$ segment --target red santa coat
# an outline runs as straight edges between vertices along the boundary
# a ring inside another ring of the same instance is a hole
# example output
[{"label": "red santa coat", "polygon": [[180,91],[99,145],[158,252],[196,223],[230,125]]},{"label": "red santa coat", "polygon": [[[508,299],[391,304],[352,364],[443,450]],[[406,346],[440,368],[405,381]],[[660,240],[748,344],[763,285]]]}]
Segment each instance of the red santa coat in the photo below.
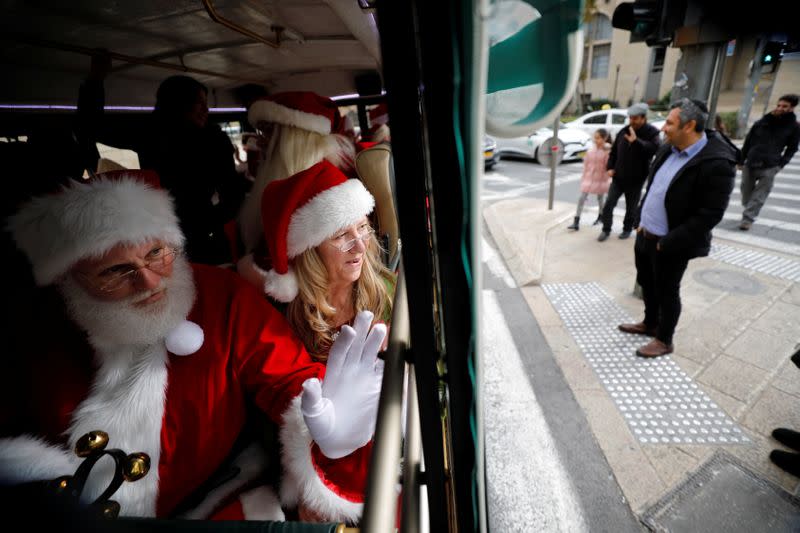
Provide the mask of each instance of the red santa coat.
[{"label": "red santa coat", "polygon": [[[0,441],[0,478],[13,482],[47,479],[73,473],[78,460],[63,444],[72,443],[89,428],[106,430],[110,436],[109,447],[119,447],[127,452],[145,451],[154,462],[149,475],[134,483],[127,483],[113,496],[122,506],[122,514],[169,517],[180,503],[202,485],[227,457],[245,422],[247,397],[276,422],[295,408],[304,379],[324,376],[323,366],[312,362],[281,314],[265,301],[258,291],[234,274],[214,267],[194,266],[197,299],[188,319],[202,326],[205,341],[196,353],[182,357],[163,351],[147,356],[153,364],[139,365],[124,379],[116,379],[112,361],[93,366],[91,354],[84,352],[51,351],[23,356],[21,364],[30,379],[27,398],[19,398],[1,420],[3,437]],[[295,453],[311,455],[310,445]]]}]

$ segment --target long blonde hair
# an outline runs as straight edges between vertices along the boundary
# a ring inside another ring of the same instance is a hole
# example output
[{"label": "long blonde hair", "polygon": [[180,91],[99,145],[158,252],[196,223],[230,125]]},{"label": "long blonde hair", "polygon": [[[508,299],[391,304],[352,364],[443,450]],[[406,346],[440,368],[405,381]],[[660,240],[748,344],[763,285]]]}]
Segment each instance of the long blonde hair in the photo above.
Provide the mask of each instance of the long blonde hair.
[{"label": "long blonde hair", "polygon": [[[292,267],[298,280],[299,294],[288,306],[286,316],[294,331],[303,342],[310,355],[317,361],[325,362],[336,331],[333,319],[337,311],[328,300],[328,273],[316,248],[311,248],[293,259]],[[375,239],[369,240],[360,277],[353,284],[354,311],[368,310],[374,313],[374,321],[382,321],[392,312],[392,296],[387,288],[386,281],[393,279],[393,274],[384,266],[379,257],[379,247]]]},{"label": "long blonde hair", "polygon": [[326,135],[287,125],[275,124],[267,147],[265,160],[259,169],[251,190],[244,202],[238,217],[240,232],[246,249],[249,253],[258,245],[263,235],[263,229],[261,217],[261,204],[262,194],[267,184],[274,180],[286,178],[304,170],[325,159],[340,168],[346,167],[348,162],[354,159],[354,146],[345,137],[335,134]]}]

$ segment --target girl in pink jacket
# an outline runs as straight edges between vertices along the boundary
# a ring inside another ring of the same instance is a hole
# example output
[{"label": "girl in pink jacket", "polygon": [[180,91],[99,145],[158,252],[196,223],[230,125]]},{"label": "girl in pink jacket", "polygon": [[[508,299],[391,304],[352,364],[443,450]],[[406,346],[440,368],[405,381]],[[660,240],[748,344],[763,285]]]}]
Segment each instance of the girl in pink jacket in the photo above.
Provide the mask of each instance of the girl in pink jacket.
[{"label": "girl in pink jacket", "polygon": [[611,180],[607,173],[606,167],[611,146],[611,140],[608,131],[601,128],[595,132],[593,138],[595,145],[585,156],[583,172],[581,183],[581,194],[578,201],[576,215],[573,222],[567,229],[578,230],[581,213],[585,202],[589,194],[596,194],[598,199],[598,218],[594,221],[593,226],[600,222],[600,214],[603,210],[604,196],[608,191]]}]

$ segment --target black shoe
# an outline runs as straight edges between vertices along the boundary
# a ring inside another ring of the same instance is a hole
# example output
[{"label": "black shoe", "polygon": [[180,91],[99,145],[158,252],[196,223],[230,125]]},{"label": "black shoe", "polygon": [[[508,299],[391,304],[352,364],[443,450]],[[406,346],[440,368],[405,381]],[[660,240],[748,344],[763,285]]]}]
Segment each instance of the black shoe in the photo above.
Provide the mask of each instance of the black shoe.
[{"label": "black shoe", "polygon": [[580,217],[574,217],[574,219],[573,223],[569,226],[568,225],[567,229],[575,230],[579,230],[579,225]]},{"label": "black shoe", "polygon": [[600,242],[607,240],[610,234],[610,232],[602,231],[598,237],[597,240]]},{"label": "black shoe", "polygon": [[800,451],[800,432],[785,428],[776,428],[772,433],[773,438],[786,446],[795,450]]},{"label": "black shoe", "polygon": [[618,237],[620,239],[626,239],[630,237],[631,236],[631,232],[632,231],[628,230],[620,233]]},{"label": "black shoe", "polygon": [[780,450],[773,450],[770,454],[769,458],[774,464],[789,474],[800,477],[800,453],[787,452]]}]

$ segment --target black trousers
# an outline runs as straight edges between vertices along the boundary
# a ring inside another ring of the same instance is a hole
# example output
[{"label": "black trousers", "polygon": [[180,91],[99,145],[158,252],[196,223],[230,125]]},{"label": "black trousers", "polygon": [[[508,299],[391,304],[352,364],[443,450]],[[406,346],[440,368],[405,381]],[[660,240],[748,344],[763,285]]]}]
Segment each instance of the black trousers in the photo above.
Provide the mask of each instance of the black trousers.
[{"label": "black trousers", "polygon": [[613,219],[613,211],[617,204],[620,197],[624,194],[626,207],[623,223],[623,231],[631,231],[633,227],[635,213],[641,196],[642,188],[642,184],[622,186],[616,181],[612,180],[603,209],[601,218],[603,225],[602,231],[607,233],[611,231]]},{"label": "black trousers", "polygon": [[663,253],[657,250],[657,241],[646,239],[638,232],[634,248],[637,273],[637,281],[642,289],[645,306],[645,314],[644,323],[649,327],[657,327],[657,339],[667,344],[671,344],[674,332],[678,322],[681,310],[680,285],[688,264],[687,257]]}]

